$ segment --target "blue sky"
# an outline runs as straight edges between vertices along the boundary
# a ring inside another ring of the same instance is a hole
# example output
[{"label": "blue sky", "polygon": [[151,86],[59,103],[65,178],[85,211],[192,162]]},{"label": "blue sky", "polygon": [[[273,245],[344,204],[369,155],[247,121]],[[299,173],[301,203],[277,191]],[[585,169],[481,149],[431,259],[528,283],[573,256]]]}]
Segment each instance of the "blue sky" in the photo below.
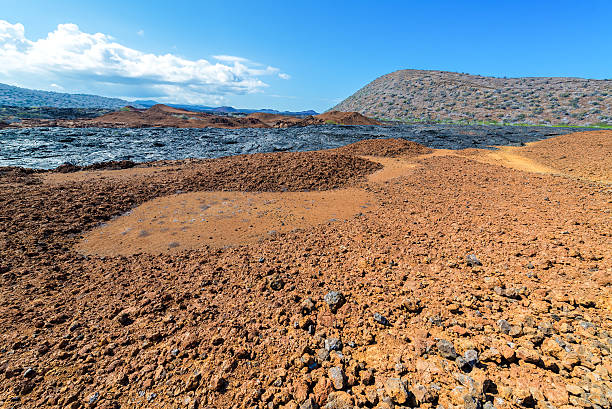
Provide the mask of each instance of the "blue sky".
[{"label": "blue sky", "polygon": [[403,68],[444,70],[496,76],[572,76],[603,79],[612,77],[612,0],[575,1],[378,1],[317,2],[215,1],[27,1],[1,0],[0,23],[0,82],[40,89],[90,93],[131,98],[151,98],[167,102],[183,102],[255,108],[326,110],[378,76]]}]

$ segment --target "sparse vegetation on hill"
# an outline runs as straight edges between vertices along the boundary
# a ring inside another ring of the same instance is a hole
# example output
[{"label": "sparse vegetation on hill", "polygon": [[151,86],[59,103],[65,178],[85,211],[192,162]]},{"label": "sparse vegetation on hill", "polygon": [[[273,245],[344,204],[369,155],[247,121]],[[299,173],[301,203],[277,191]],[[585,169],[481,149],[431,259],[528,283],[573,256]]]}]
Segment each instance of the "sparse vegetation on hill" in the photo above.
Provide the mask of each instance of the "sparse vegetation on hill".
[{"label": "sparse vegetation on hill", "polygon": [[567,125],[592,125],[601,126],[612,125],[612,80],[599,80],[557,77],[496,78],[441,71],[401,70],[379,77],[333,108],[340,111],[355,111],[371,117],[392,120],[417,120],[471,122],[479,121],[501,123]]},{"label": "sparse vegetation on hill", "polygon": [[93,108],[116,109],[121,108],[129,103],[122,99],[102,97],[97,95],[61,93],[35,90],[17,87],[4,84],[0,84],[0,105],[24,107],[45,107],[68,108]]}]

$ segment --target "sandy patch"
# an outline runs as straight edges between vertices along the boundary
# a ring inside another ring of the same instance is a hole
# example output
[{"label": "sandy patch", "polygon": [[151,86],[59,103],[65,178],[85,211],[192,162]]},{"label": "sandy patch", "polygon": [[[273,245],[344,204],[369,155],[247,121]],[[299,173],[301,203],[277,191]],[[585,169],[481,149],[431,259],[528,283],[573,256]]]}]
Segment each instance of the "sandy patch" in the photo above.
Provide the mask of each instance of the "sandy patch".
[{"label": "sandy patch", "polygon": [[377,203],[375,196],[365,190],[352,188],[320,192],[270,192],[256,193],[234,192],[197,192],[168,196],[146,202],[129,213],[87,233],[76,247],[82,253],[110,256],[135,254],[144,252],[153,254],[201,248],[207,246],[218,247],[252,244],[280,233],[306,228],[324,223],[331,223],[353,218],[356,214],[366,211]]}]

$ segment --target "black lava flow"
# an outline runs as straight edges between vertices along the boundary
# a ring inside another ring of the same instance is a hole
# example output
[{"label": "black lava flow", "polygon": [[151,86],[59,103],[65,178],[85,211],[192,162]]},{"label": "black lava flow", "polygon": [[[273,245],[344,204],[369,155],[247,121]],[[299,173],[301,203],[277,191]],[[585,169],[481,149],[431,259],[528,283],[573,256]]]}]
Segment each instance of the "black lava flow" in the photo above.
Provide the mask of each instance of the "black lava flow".
[{"label": "black lava flow", "polygon": [[577,131],[571,128],[553,128],[549,127],[432,125],[419,124],[415,125],[372,126],[344,126],[328,125],[281,129],[219,129],[213,128],[197,129],[155,128],[121,129],[95,128],[34,128],[0,131],[0,166],[15,166],[42,169],[51,169],[66,163],[82,166],[105,161],[128,160],[139,162],[193,158],[213,158],[233,155],[266,152],[319,150],[339,147],[365,139],[384,138],[401,138],[417,142],[432,148],[456,149],[473,148],[487,148],[504,145],[515,146]]}]

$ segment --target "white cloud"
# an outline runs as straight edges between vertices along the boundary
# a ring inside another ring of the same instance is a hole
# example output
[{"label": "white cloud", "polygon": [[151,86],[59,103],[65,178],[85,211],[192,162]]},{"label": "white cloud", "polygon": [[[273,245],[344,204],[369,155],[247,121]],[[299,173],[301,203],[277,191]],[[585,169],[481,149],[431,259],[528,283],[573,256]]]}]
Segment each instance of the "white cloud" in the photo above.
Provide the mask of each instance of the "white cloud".
[{"label": "white cloud", "polygon": [[288,80],[292,77],[288,74],[284,73],[279,73],[278,75],[281,79]]},{"label": "white cloud", "polygon": [[225,55],[214,56],[216,62],[212,63],[205,59],[191,60],[170,53],[161,55],[143,52],[121,45],[108,35],[100,33],[91,34],[82,32],[76,24],[61,24],[44,38],[33,40],[26,38],[24,26],[19,23],[13,24],[0,19],[0,79],[30,87],[42,87],[46,84],[53,83],[68,90],[86,92],[101,92],[107,95],[117,95],[153,98],[168,102],[183,101],[194,103],[221,102],[226,95],[260,92],[268,86],[260,77],[275,76],[285,79],[290,78],[277,68],[256,63],[245,58]]},{"label": "white cloud", "polygon": [[141,30],[137,31],[137,35],[143,37],[145,33],[144,34],[144,30],[140,29]]}]

